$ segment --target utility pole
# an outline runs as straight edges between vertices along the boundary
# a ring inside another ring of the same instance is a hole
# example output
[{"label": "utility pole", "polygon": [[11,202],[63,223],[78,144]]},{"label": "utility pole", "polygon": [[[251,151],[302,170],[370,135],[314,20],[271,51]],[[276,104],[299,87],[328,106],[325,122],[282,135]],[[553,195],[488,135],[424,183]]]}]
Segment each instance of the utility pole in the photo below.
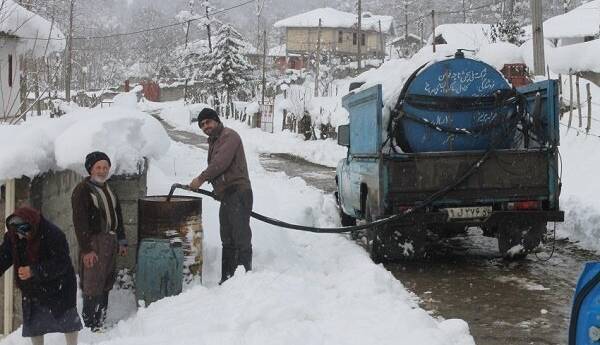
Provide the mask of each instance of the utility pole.
[{"label": "utility pole", "polygon": [[265,102],[265,98],[266,80],[266,59],[267,51],[266,34],[266,30],[264,30],[263,33],[263,51],[262,72],[262,105],[264,106]]},{"label": "utility pole", "polygon": [[408,43],[408,24],[409,26],[408,17],[408,4],[405,0],[404,4],[405,14],[405,42]]},{"label": "utility pole", "polygon": [[205,8],[206,12],[206,19],[207,19],[206,23],[208,42],[209,48],[209,52],[213,53],[212,52],[211,33],[210,23],[209,14],[209,10],[208,3]]},{"label": "utility pole", "polygon": [[320,62],[321,58],[320,54],[321,48],[321,33],[322,21],[320,17],[319,20],[317,38],[317,44],[316,65],[315,81],[314,92],[314,97],[318,97],[319,95],[318,91],[319,89],[319,82]]},{"label": "utility pole", "polygon": [[462,0],[463,17],[463,23],[466,23],[467,21],[466,13],[465,0]]},{"label": "utility pole", "polygon": [[65,96],[68,103],[71,99],[70,95],[71,87],[72,63],[72,48],[73,26],[73,17],[75,0],[70,0],[69,19],[69,24],[68,45],[66,61],[65,86]]},{"label": "utility pole", "polygon": [[422,19],[419,23],[420,37],[420,48],[421,48],[425,45],[424,38],[424,23]]},{"label": "utility pole", "polygon": [[362,13],[362,5],[361,0],[358,0],[358,13],[357,34],[357,69],[360,70],[361,68],[361,33]]},{"label": "utility pole", "polygon": [[435,10],[432,9],[431,11],[432,21],[432,41],[433,53],[437,52],[436,51],[436,46],[435,39],[436,41],[435,26]]},{"label": "utility pole", "polygon": [[[188,88],[189,77],[187,75],[186,77],[184,87],[184,104],[187,104],[187,100]],[[187,26],[185,40],[184,50],[187,50],[189,33],[190,26],[191,20],[188,20],[187,22]]]},{"label": "utility pole", "polygon": [[385,46],[384,37],[381,26],[381,20],[379,20],[378,23],[379,27],[380,43],[381,49],[382,63],[386,62],[385,61]]},{"label": "utility pole", "polygon": [[532,16],[533,47],[534,51],[533,53],[534,57],[534,75],[545,75],[545,63],[544,50],[542,16],[542,0],[530,0]]}]

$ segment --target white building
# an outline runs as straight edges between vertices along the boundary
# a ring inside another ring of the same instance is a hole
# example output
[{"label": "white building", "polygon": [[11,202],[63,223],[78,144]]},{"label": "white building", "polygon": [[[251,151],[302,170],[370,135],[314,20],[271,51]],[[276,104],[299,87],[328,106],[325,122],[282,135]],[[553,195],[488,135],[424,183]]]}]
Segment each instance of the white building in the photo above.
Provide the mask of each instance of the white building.
[{"label": "white building", "polygon": [[23,56],[34,57],[38,58],[55,51],[64,50],[65,44],[64,36],[57,27],[38,15],[31,12],[17,4],[12,0],[3,0],[0,10],[0,120],[18,115],[21,102],[19,88],[21,80],[20,75],[20,61]]}]

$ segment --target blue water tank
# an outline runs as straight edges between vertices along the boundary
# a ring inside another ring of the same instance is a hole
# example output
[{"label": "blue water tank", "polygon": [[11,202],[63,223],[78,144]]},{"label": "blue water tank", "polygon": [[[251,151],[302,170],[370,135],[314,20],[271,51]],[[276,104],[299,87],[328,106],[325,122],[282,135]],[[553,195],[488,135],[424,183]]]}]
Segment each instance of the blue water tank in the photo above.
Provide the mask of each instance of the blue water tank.
[{"label": "blue water tank", "polygon": [[173,239],[162,239],[146,238],[141,241],[139,246],[137,266],[135,278],[136,298],[137,301],[143,301],[146,306],[153,302],[168,296],[172,296],[181,293],[183,280],[183,261],[184,257],[181,242]]},{"label": "blue water tank", "polygon": [[401,127],[401,147],[410,152],[426,152],[484,150],[491,147],[499,149],[510,147],[516,128],[513,119],[516,109],[511,86],[495,68],[483,62],[466,58],[460,52],[453,58],[437,62],[423,68],[413,79],[408,81],[400,100],[403,114],[400,120]]}]

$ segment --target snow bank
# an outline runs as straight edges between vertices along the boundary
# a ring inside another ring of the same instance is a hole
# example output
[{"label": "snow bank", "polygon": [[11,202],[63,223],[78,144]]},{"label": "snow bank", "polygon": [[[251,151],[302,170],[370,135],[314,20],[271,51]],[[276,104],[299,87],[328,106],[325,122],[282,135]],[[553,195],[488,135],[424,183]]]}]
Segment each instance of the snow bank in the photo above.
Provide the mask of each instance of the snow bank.
[{"label": "snow bank", "polygon": [[35,56],[40,57],[51,52],[64,50],[65,46],[65,37],[56,25],[19,5],[12,0],[2,0],[0,6],[0,32],[23,38],[19,43],[19,48],[20,52],[31,51]]},{"label": "snow bank", "polygon": [[96,150],[104,151],[111,157],[113,173],[120,174],[137,173],[143,157],[157,159],[167,151],[170,143],[166,133],[158,121],[135,109],[116,105],[110,108],[89,110],[79,109],[57,119],[43,118],[33,118],[17,126],[0,125],[0,145],[3,149],[0,153],[0,180],[24,176],[33,177],[38,174],[51,170],[71,169],[83,175],[87,175],[83,165],[87,153]]},{"label": "snow bank", "polygon": [[600,40],[597,39],[592,41],[554,48],[552,47],[547,47],[546,50],[548,64],[552,72],[557,73],[563,73],[568,74],[570,69],[574,71],[585,71],[600,72],[600,62],[598,58],[600,54]]},{"label": "snow bank", "polygon": [[[575,129],[567,130],[564,126],[561,130],[561,143],[560,150],[562,159],[563,183],[561,198],[561,208],[565,210],[565,223],[558,225],[559,235],[580,242],[577,244],[584,248],[600,251],[600,212],[600,200],[598,196],[598,173],[600,169],[600,156],[597,154],[600,140],[597,136],[586,136]],[[593,115],[600,117],[600,111]]]},{"label": "snow bank", "polygon": [[[443,24],[436,27],[435,30],[436,37],[441,36],[446,42],[448,44],[454,45],[464,49],[471,49],[475,50],[485,44],[491,43],[490,35],[491,29],[491,24],[473,24],[457,23],[455,24]],[[431,45],[433,41],[433,35],[430,35],[427,41],[427,45]]]},{"label": "snow bank", "polygon": [[550,18],[543,23],[544,36],[548,38],[559,38],[576,37],[593,36],[599,33],[600,13],[600,0],[594,0],[586,3],[564,14]]},{"label": "snow bank", "polygon": [[[274,133],[267,133],[257,128],[251,128],[238,120],[221,118],[222,122],[228,127],[232,128],[238,132],[242,138],[247,152],[254,152],[258,154],[281,153],[293,155],[304,159],[310,162],[331,167],[335,167],[340,160],[346,156],[346,148],[338,145],[336,141],[330,139],[324,140],[314,140],[304,141],[303,135],[292,133],[288,131],[278,131]],[[167,103],[169,104],[146,102],[143,106],[146,111],[156,111],[160,117],[176,128],[205,136],[196,123],[191,123],[187,118],[188,114],[197,114],[202,108],[210,106],[203,104],[186,105],[181,101]]]}]

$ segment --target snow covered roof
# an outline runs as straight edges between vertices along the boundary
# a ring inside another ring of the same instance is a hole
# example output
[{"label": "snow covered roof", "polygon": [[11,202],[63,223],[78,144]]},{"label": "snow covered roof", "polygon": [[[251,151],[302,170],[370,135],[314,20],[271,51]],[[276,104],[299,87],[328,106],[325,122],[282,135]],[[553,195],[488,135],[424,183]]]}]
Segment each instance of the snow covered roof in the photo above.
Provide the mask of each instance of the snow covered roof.
[{"label": "snow covered roof", "polygon": [[543,25],[544,37],[549,38],[581,37],[588,36],[594,36],[600,32],[600,0],[595,0],[586,3],[576,8],[565,14],[553,17],[545,21]]},{"label": "snow covered roof", "polygon": [[[321,26],[329,28],[354,28],[357,24],[357,15],[352,13],[340,11],[332,8],[319,8],[314,10],[283,19],[275,23],[273,27],[317,27],[321,18]],[[383,32],[389,32],[392,28],[393,17],[384,15],[375,15],[365,12],[362,19],[361,26],[363,30],[379,31],[379,21],[381,21],[381,27]]]},{"label": "snow covered roof", "polygon": [[[461,23],[457,24],[443,24],[436,27],[435,31],[436,37],[441,35],[448,44],[467,49],[477,49],[482,45],[490,43],[489,34],[491,30],[491,25],[487,24],[466,24]],[[433,39],[432,35],[430,35],[427,42],[428,45],[432,44]]]},{"label": "snow covered roof", "polygon": [[[390,43],[391,44],[396,44],[405,40],[406,38],[404,34],[393,39]],[[408,34],[409,38],[417,41],[421,41],[421,37],[417,35],[410,33]],[[425,43],[425,40],[423,40],[423,43]]]},{"label": "snow covered roof", "polygon": [[135,108],[137,101],[136,92],[140,89],[135,89],[129,93],[117,95],[111,108],[97,109],[90,109],[74,107],[72,111],[57,119],[52,119],[45,117],[31,117],[26,121],[18,125],[0,125],[0,181],[12,178],[19,178],[24,175],[30,177],[52,170],[57,171],[68,169],[75,171],[84,176],[88,176],[83,165],[86,154],[95,150],[105,151],[111,158],[112,170],[115,174],[128,174],[138,172],[138,165],[144,157],[157,159],[167,152],[170,145],[170,141],[166,132],[159,121]]},{"label": "snow covered roof", "polygon": [[55,24],[32,12],[19,5],[12,0],[2,0],[0,3],[0,33],[21,38],[18,48],[20,52],[32,51],[35,56],[43,56],[45,53],[64,50],[65,46],[65,37]]}]

